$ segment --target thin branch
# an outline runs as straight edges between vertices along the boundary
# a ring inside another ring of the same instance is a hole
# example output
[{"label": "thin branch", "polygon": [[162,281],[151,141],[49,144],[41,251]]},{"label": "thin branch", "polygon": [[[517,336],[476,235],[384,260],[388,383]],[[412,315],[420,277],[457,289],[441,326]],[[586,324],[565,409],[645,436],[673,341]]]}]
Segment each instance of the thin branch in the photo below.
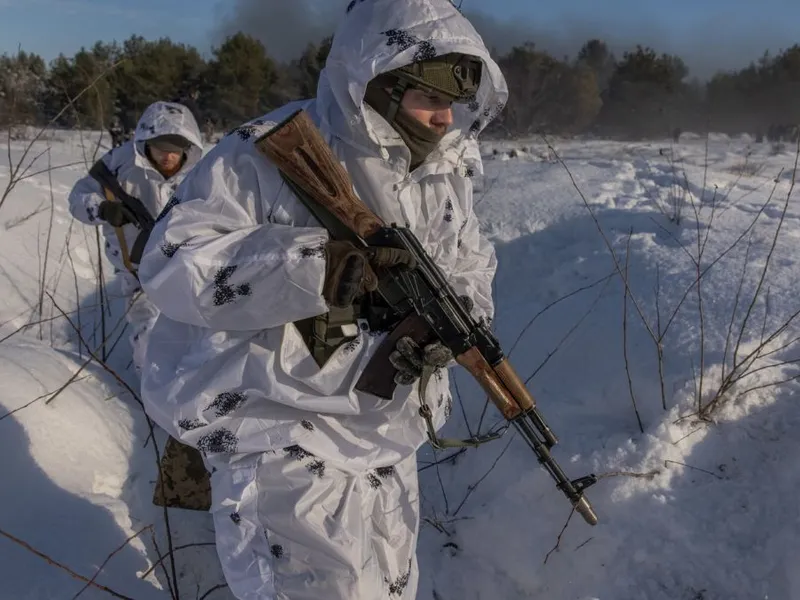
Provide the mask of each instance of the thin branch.
[{"label": "thin branch", "polygon": [[[54,307],[65,317],[71,326],[76,332],[81,342],[87,347],[87,351],[93,359],[123,387],[127,390],[142,409],[151,435],[154,435],[154,426],[153,422],[145,410],[143,402],[139,396],[124,379],[103,361],[99,359],[95,353],[91,350],[83,336],[72,321],[63,311],[58,305],[49,293],[47,294],[53,303]],[[174,581],[174,599],[179,599],[177,572],[173,552],[174,547],[173,543],[168,510],[165,504],[163,508],[163,513],[166,529],[171,570]],[[154,448],[156,464],[160,465],[161,457],[158,445],[154,443],[152,446]],[[165,493],[163,488],[164,484],[163,479],[161,483],[162,488],[161,493]]]},{"label": "thin branch", "polygon": [[[44,259],[43,264],[41,277],[38,309],[40,320],[43,316],[44,292],[46,287],[47,273],[47,269],[49,261],[49,253],[53,228],[55,200],[53,190],[52,173],[48,171],[49,194],[50,200],[50,215],[46,239]],[[48,166],[51,166],[51,155],[48,150]],[[40,340],[41,338],[41,324],[40,326]]]},{"label": "thin branch", "polygon": [[172,551],[167,553],[167,555],[160,556],[152,566],[140,576],[140,579],[144,579],[149,575],[167,558],[173,553],[183,549],[192,547],[215,546],[216,542],[196,542],[198,543],[193,543],[176,546]]},{"label": "thin branch", "polygon": [[112,558],[126,547],[132,540],[136,538],[142,533],[147,530],[152,530],[152,525],[147,525],[140,530],[129,537],[117,548],[113,552],[108,555],[92,577],[80,591],[73,596],[72,600],[76,600],[87,589],[93,584],[106,565]]},{"label": "thin branch", "polygon": [[467,493],[458,506],[453,514],[456,517],[465,504],[467,500],[479,485],[484,481],[497,465],[510,446],[517,432],[514,432],[505,446],[496,458],[492,465],[482,477],[475,483],[469,486]]},{"label": "thin branch", "polygon": [[734,371],[736,368],[738,353],[747,323],[765,280],[769,265],[771,261],[788,208],[790,199],[796,183],[796,178],[798,163],[800,160],[800,138],[799,138],[790,188],[787,194],[775,233],[773,237],[771,245],[755,291],[740,328],[739,336],[733,354],[733,359]]},{"label": "thin branch", "polygon": [[221,589],[228,587],[228,584],[218,584],[214,586],[211,588],[201,596],[198,600],[204,600],[214,592]]},{"label": "thin branch", "polygon": [[[445,507],[445,514],[449,514],[449,500],[447,495],[446,490],[441,477],[440,466],[440,461],[437,460],[433,466],[435,467],[437,479],[441,490],[444,501]],[[437,451],[434,449],[434,456],[437,456]]]},{"label": "thin branch", "polygon": [[524,382],[527,385],[560,349],[563,343],[565,343],[580,326],[585,319],[591,314],[605,291],[605,289],[610,281],[610,278],[605,280],[605,284],[587,310],[574,324],[571,328],[548,354],[542,362]]},{"label": "thin branch", "polygon": [[19,407],[8,412],[0,416],[0,421],[16,413],[53,394],[58,394],[70,384],[77,381],[80,381],[89,377],[89,375],[76,379],[76,376],[87,366],[90,361],[86,361],[70,379],[67,383],[61,386],[58,390],[44,394]]},{"label": "thin branch", "polygon": [[27,543],[1,529],[0,534],[11,541],[29,551],[54,566],[55,566],[71,575],[71,576],[111,595],[122,600],[134,600],[133,598],[120,594],[105,586],[93,582],[89,579],[79,574],[62,564],[56,561],[45,554],[37,550]]},{"label": "thin branch", "polygon": [[756,390],[763,389],[780,385],[794,381],[800,379],[800,374],[781,380],[767,383],[752,387],[745,390],[737,394],[737,398]]},{"label": "thin branch", "polygon": [[655,338],[655,334],[644,315],[644,313],[635,297],[630,289],[627,281],[624,277],[622,270],[612,245],[602,228],[596,215],[588,201],[575,180],[571,171],[564,161],[543,134],[541,136],[553,154],[564,168],[573,186],[582,200],[611,256],[616,272],[622,280],[641,319],[651,336]]},{"label": "thin branch", "polygon": [[[628,329],[627,324],[628,320],[627,316],[628,312],[627,302],[628,296],[628,288],[626,287],[624,291],[623,308],[623,354],[629,391],[630,396],[639,428],[641,433],[644,433],[644,428],[637,405],[630,369],[630,364],[628,354]],[[626,253],[624,277],[627,281],[629,277],[630,245],[633,231],[631,227],[628,237],[626,247]]]},{"label": "thin branch", "polygon": [[668,463],[676,464],[687,468],[705,473],[710,475],[718,479],[722,480],[724,478],[710,471],[700,468],[685,464],[681,462],[670,460],[665,460],[664,462],[666,468]]},{"label": "thin branch", "polygon": [[452,380],[455,391],[464,421],[466,427],[470,438],[474,437],[469,420],[467,417],[466,410],[460,391],[458,384],[457,370],[453,375]]},{"label": "thin branch", "polygon": [[731,312],[731,317],[728,326],[725,345],[721,365],[721,375],[720,380],[723,381],[726,379],[726,370],[728,353],[730,349],[731,338],[736,314],[737,312],[746,274],[753,237],[751,233],[746,249],[742,269],[734,299],[734,305]]},{"label": "thin branch", "polygon": [[655,296],[656,322],[658,338],[655,342],[657,353],[658,370],[659,376],[660,392],[662,403],[662,408],[665,412],[667,408],[665,386],[664,363],[664,354],[663,337],[661,323],[660,294],[660,265],[656,264],[656,283]]},{"label": "thin branch", "polygon": [[451,462],[455,462],[456,458],[467,451],[467,448],[462,448],[443,458],[430,463],[425,465],[418,469],[418,473],[424,471],[435,466]]},{"label": "thin branch", "polygon": [[573,505],[566,521],[559,534],[555,545],[546,555],[543,564],[546,564],[551,554],[559,549],[562,537],[568,526],[575,511],[575,507]]},{"label": "thin branch", "polygon": [[590,537],[585,541],[575,548],[574,551],[576,551],[580,549],[594,539],[593,535],[592,537]]},{"label": "thin branch", "polygon": [[673,445],[676,445],[685,439],[686,439],[695,433],[705,428],[706,427],[698,427],[698,428],[685,435],[678,440],[674,442],[673,441]]},{"label": "thin branch", "polygon": [[590,289],[606,281],[614,276],[614,271],[607,275],[598,279],[591,283],[580,287],[552,301],[535,314],[522,329],[507,353],[509,358],[524,335],[537,319],[550,309],[573,296]]},{"label": "thin branch", "polygon": [[[171,598],[174,600],[180,600],[179,596],[176,590],[177,586],[177,580],[175,580],[175,586],[173,586],[172,580],[162,560],[160,565],[170,593]],[[151,539],[157,555],[161,557],[162,555],[159,549],[155,533],[151,530]],[[174,555],[173,550],[171,547],[168,554],[174,566]],[[161,491],[163,494],[163,485]],[[157,446],[157,443],[152,445]]]}]

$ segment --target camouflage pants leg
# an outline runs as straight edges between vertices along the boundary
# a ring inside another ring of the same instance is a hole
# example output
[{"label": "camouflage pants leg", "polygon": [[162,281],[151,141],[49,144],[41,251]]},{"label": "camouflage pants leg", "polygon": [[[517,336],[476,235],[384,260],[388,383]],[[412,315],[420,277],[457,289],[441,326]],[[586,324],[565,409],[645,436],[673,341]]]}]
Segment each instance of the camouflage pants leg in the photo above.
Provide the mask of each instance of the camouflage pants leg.
[{"label": "camouflage pants leg", "polygon": [[352,473],[330,461],[323,461],[299,450],[294,452],[267,453],[241,459],[230,465],[218,464],[212,477],[213,503],[211,510],[215,525],[217,551],[232,594],[240,600],[414,600],[418,583],[416,552],[419,517],[418,485],[415,455],[393,466],[362,473]]},{"label": "camouflage pants leg", "polygon": [[192,447],[181,443],[170,436],[167,441],[164,450],[154,491],[153,503],[159,506],[204,511],[209,510],[211,503],[211,495],[210,476],[199,451]]}]

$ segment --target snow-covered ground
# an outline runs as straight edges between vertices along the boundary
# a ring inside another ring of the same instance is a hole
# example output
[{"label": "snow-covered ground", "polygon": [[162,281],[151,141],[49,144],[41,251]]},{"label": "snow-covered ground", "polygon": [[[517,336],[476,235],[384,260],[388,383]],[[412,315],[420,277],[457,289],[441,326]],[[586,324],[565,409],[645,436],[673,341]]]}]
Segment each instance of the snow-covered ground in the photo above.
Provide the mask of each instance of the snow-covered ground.
[{"label": "snow-covered ground", "polygon": [[[552,452],[571,478],[593,473],[601,478],[587,493],[600,519],[594,528],[570,512],[569,504],[513,431],[475,451],[420,452],[424,520],[420,540],[420,600],[536,599],[573,600],[659,600],[800,599],[800,509],[794,495],[800,484],[800,415],[795,406],[798,327],[789,319],[800,307],[792,286],[800,274],[794,246],[800,236],[800,211],[791,190],[796,150],[719,136],[684,136],[678,144],[662,141],[634,143],[552,140],[553,150],[539,140],[483,144],[486,173],[475,178],[477,212],[498,253],[496,332],[560,441]],[[129,599],[170,598],[171,560],[152,568],[169,547],[163,511],[151,503],[157,464],[149,427],[135,398],[116,381],[116,375],[137,389],[115,280],[104,260],[106,321],[101,320],[96,232],[71,220],[65,196],[91,160],[96,134],[56,132],[33,146],[26,160],[37,160],[0,207],[0,540],[0,599],[108,598],[108,591],[87,585],[76,574]],[[171,542],[181,598],[229,599],[213,548],[213,525],[207,514],[169,510]],[[485,432],[501,423],[467,374],[455,376],[458,395],[446,436]],[[738,357],[757,356],[706,422],[696,418],[698,387],[708,404],[731,368],[734,351]],[[98,355],[105,330],[108,371],[90,360],[74,329]],[[17,165],[27,142],[11,143],[11,163]],[[0,195],[10,182],[9,166],[0,164]],[[653,336],[662,338],[661,366]],[[620,273],[627,274],[631,296],[627,297]],[[695,286],[700,251],[701,286]]]}]

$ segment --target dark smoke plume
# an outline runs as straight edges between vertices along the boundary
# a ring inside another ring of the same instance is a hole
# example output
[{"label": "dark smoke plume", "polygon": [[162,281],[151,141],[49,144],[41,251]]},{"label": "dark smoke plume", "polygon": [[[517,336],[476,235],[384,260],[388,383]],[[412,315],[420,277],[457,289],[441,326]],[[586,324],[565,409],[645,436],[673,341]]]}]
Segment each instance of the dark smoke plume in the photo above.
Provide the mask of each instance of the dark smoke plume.
[{"label": "dark smoke plume", "polygon": [[[645,13],[631,17],[624,24],[610,21],[599,8],[594,15],[563,14],[554,22],[551,18],[546,25],[536,21],[536,3],[531,2],[530,16],[506,21],[489,14],[473,1],[465,3],[463,9],[483,38],[487,46],[500,54],[529,40],[558,58],[573,57],[588,39],[597,38],[604,40],[618,57],[638,44],[681,57],[689,67],[691,76],[705,79],[717,71],[742,68],[761,57],[765,50],[775,53],[800,41],[800,35],[796,35],[773,15],[765,15],[762,23],[727,21],[718,16],[705,22],[699,21],[672,28],[672,32],[658,23],[658,19]],[[348,0],[226,0],[219,5],[220,24],[214,32],[213,41],[217,45],[229,35],[241,30],[262,41],[271,55],[281,61],[289,61],[298,57],[308,44],[333,33],[348,4]]]}]

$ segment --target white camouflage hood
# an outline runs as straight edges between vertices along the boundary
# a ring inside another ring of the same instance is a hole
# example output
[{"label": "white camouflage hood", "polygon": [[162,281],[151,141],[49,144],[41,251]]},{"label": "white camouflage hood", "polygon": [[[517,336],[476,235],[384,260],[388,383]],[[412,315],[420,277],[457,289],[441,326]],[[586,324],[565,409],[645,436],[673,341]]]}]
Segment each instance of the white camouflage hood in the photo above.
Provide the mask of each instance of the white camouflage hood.
[{"label": "white camouflage hood", "polygon": [[478,135],[502,110],[508,97],[506,81],[474,27],[449,0],[352,0],[336,32],[326,65],[321,74],[317,92],[317,111],[320,118],[338,137],[351,143],[364,142],[366,133],[372,142],[383,145],[387,139],[386,123],[371,111],[365,111],[363,99],[367,84],[378,75],[416,61],[450,53],[462,53],[478,57],[485,63],[480,88],[473,102],[453,105],[454,124],[442,144],[451,147],[474,141]]},{"label": "white camouflage hood", "polygon": [[147,107],[138,121],[134,136],[134,146],[138,161],[144,166],[150,165],[145,153],[145,141],[167,134],[179,135],[190,142],[191,146],[187,152],[186,162],[182,170],[187,170],[199,161],[203,153],[203,145],[199,128],[195,119],[190,110],[186,106],[177,103],[158,101]]}]

